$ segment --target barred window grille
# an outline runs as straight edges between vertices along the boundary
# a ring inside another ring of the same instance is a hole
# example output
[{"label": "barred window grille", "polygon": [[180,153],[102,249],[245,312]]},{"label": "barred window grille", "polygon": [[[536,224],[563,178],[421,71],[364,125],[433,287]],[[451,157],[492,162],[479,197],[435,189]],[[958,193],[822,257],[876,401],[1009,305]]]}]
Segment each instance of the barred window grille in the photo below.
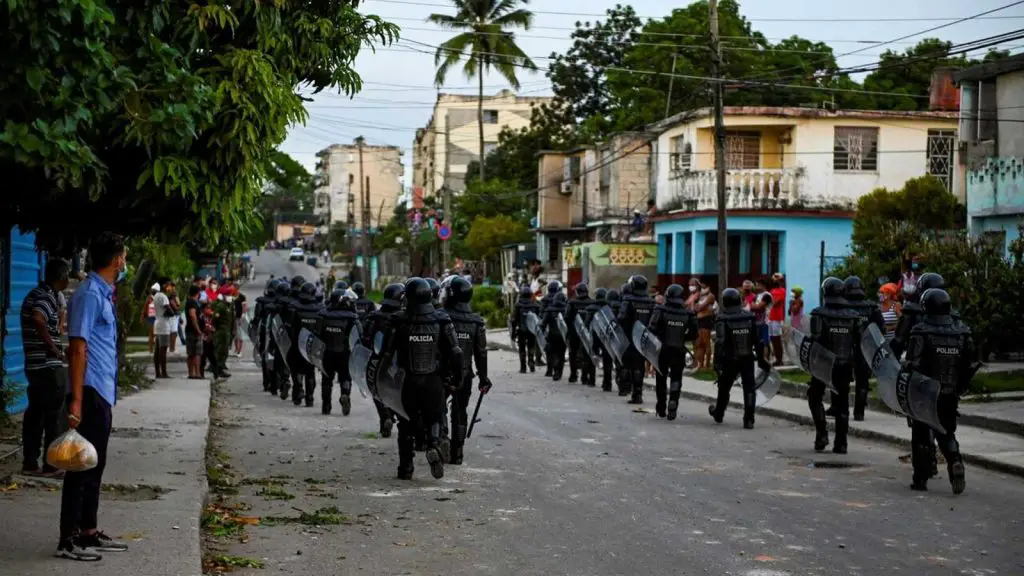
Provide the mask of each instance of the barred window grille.
[{"label": "barred window grille", "polygon": [[834,170],[841,171],[878,171],[878,128],[846,127],[835,127],[833,160]]}]

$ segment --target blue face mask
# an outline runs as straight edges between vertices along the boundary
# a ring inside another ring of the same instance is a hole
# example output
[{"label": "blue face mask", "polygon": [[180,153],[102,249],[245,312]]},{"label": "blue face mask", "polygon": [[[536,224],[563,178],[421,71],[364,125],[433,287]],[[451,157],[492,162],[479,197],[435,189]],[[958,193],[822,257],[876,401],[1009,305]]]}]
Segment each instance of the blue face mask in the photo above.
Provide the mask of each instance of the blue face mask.
[{"label": "blue face mask", "polygon": [[127,263],[123,262],[119,270],[117,278],[116,277],[115,283],[120,283],[126,279],[127,273]]},{"label": "blue face mask", "polygon": [[918,262],[917,264],[916,262],[911,264],[911,269],[913,270],[917,270],[919,267]]}]

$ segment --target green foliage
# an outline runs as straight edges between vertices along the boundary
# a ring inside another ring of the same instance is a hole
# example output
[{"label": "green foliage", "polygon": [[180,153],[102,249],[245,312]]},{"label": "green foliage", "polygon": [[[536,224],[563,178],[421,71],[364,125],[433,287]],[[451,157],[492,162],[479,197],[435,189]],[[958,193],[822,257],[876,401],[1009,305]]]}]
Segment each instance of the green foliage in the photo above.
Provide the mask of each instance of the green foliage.
[{"label": "green foliage", "polygon": [[18,388],[15,382],[9,379],[0,380],[0,431],[7,431],[13,424],[12,420],[8,412],[8,410],[13,403]]},{"label": "green foliage", "polygon": [[506,215],[498,215],[491,217],[479,216],[473,222],[466,240],[467,247],[481,259],[489,258],[497,254],[503,245],[527,240],[530,234],[525,225]]},{"label": "green foliage", "polygon": [[497,328],[506,326],[506,318],[508,311],[505,307],[504,301],[500,287],[490,286],[474,286],[473,294],[471,304],[473,311],[483,317],[487,324],[488,328]]},{"label": "green foliage", "polygon": [[248,236],[258,224],[258,204],[267,167],[290,125],[307,117],[296,86],[307,85],[317,92],[333,87],[351,95],[362,86],[352,65],[361,49],[375,42],[390,43],[397,35],[397,28],[375,16],[359,13],[356,2],[313,3],[247,0],[200,4],[188,1],[90,2],[70,0],[8,0],[6,7],[7,32],[0,43],[0,75],[11,80],[0,88],[0,167],[25,193],[5,194],[0,204],[1,224],[36,230],[43,246],[69,251],[103,228],[130,235],[195,239],[208,246],[220,245],[227,238]]},{"label": "green foliage", "polygon": [[190,255],[190,250],[181,244],[172,243],[168,244],[159,242],[151,238],[137,238],[128,243],[128,253],[129,263],[132,268],[136,268],[144,261],[149,260],[154,262],[155,266],[153,278],[167,277],[175,280],[180,286],[182,281],[191,278],[195,270],[195,264]]}]

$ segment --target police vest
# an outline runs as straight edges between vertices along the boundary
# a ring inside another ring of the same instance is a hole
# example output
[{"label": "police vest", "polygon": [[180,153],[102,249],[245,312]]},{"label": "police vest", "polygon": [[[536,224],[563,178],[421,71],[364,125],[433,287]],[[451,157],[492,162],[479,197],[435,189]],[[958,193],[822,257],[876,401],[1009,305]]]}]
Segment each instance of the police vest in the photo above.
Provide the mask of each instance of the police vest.
[{"label": "police vest", "polygon": [[692,323],[693,314],[684,308],[680,308],[665,306],[660,309],[665,323],[665,330],[663,336],[663,345],[677,349],[683,348],[685,344],[685,339],[687,331]]},{"label": "police vest", "polygon": [[724,353],[731,359],[747,359],[753,356],[753,348],[760,336],[756,332],[756,326],[754,322],[754,317],[749,311],[742,310],[732,313],[722,313],[717,320],[723,324],[725,335]]},{"label": "police vest", "polygon": [[407,324],[408,333],[405,353],[407,370],[412,374],[420,376],[434,374],[439,369],[441,329],[440,322],[435,315],[414,317],[414,321]]},{"label": "police vest", "polygon": [[859,316],[851,311],[820,308],[811,313],[819,316],[822,326],[822,331],[820,344],[835,355],[836,363],[842,365],[847,364],[853,360],[855,348],[860,336],[859,331],[861,320]]},{"label": "police vest", "polygon": [[965,365],[963,357],[969,330],[959,322],[951,322],[947,324],[932,324],[926,315],[915,327],[912,334],[923,338],[923,349],[920,359],[920,364],[914,369],[940,383],[941,389],[940,393],[944,395],[955,394]]},{"label": "police vest", "polygon": [[344,352],[348,350],[348,341],[350,332],[353,328],[356,321],[357,317],[354,313],[346,311],[328,311],[322,313],[322,323],[320,331],[320,336],[326,348],[329,352]]},{"label": "police vest", "polygon": [[[640,323],[645,326],[648,324],[656,302],[652,298],[644,297],[629,296],[627,301],[632,305],[635,315],[635,321]],[[624,327],[627,331],[632,330],[632,326]]]}]

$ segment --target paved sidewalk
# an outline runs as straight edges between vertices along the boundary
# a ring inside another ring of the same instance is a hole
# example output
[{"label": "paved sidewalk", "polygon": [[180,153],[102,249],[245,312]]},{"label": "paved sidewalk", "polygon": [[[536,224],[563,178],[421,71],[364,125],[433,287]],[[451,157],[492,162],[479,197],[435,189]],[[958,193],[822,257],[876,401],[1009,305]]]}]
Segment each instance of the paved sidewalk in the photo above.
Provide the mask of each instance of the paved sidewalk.
[{"label": "paved sidewalk", "polygon": [[59,484],[28,486],[32,481],[14,477],[22,486],[0,493],[0,534],[0,572],[5,576],[91,576],[192,576],[201,574],[200,515],[206,494],[205,451],[209,423],[210,385],[208,381],[173,379],[157,382],[152,388],[124,399],[115,406],[113,414],[114,425],[100,508],[100,527],[111,535],[128,541],[132,550],[121,554],[107,553],[101,563],[85,564],[52,558],[56,547],[60,497]]}]

